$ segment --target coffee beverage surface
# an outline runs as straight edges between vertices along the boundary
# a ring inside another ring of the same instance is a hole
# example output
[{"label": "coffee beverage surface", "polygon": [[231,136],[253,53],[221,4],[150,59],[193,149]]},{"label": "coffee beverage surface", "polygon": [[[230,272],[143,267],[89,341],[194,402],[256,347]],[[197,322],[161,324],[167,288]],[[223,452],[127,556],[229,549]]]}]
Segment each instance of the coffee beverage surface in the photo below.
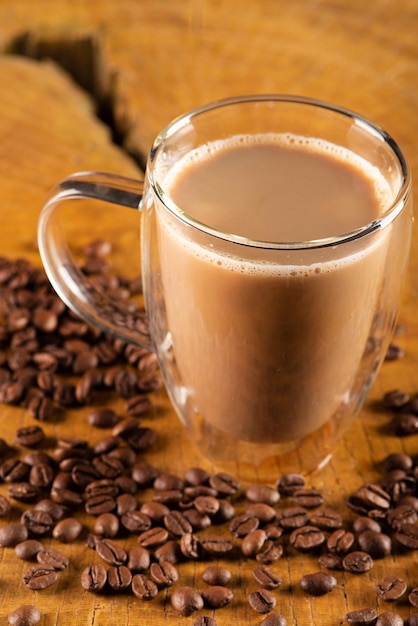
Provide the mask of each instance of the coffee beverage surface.
[{"label": "coffee beverage surface", "polygon": [[[336,256],[331,246],[313,251],[309,249],[269,251],[245,245],[235,254],[212,245],[205,245],[199,229],[184,229],[160,212],[157,219],[162,282],[167,310],[169,343],[181,380],[187,381],[184,398],[204,426],[239,440],[269,443],[300,440],[361,402],[365,381],[361,380],[362,361],[376,318],[386,256],[387,234],[378,232],[365,243],[361,238],[341,247]],[[256,135],[211,143],[187,155],[169,173],[162,186],[183,213],[212,229],[250,239],[267,242],[291,242],[315,240],[345,234],[373,222],[388,207],[392,199],[389,186],[368,163],[348,151],[326,142],[287,135]]]}]

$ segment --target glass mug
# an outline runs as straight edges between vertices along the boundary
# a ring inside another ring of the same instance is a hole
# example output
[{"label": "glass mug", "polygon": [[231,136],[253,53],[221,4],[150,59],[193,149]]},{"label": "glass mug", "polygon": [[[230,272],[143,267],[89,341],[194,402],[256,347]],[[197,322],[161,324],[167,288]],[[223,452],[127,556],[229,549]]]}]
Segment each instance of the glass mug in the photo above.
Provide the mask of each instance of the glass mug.
[{"label": "glass mug", "polygon": [[[57,185],[46,202],[39,220],[39,249],[50,282],[67,305],[89,322],[129,342],[155,349],[165,385],[175,410],[200,451],[214,466],[244,477],[264,479],[287,472],[310,472],[324,465],[363,403],[383,359],[394,330],[409,253],[412,219],[411,177],[408,165],[397,143],[374,123],[348,110],[318,100],[284,95],[258,95],[226,99],[203,106],[174,120],[157,137],[149,154],[144,183],[105,173],[86,172],[72,175]],[[77,267],[68,246],[57,209],[64,200],[89,198],[141,210],[142,279],[149,328],[141,319],[136,323],[98,290]],[[360,205],[349,190],[341,199],[338,178],[308,167],[302,176],[298,169],[293,180],[284,175],[286,164],[270,168],[269,148],[286,158],[296,155],[297,167],[306,155],[338,168],[343,177],[348,173],[372,183],[378,207],[377,215],[360,214],[354,227],[349,220]],[[331,193],[331,217],[347,212],[349,226],[336,231],[322,229],[323,217],[313,197],[318,192],[321,205]],[[277,232],[273,226],[295,194],[302,204],[297,218],[287,213]],[[204,189],[188,202],[194,183],[194,167],[201,172]],[[236,173],[229,160],[245,153],[251,156]],[[252,194],[258,190],[261,200],[254,211]],[[305,235],[299,235],[299,225],[310,223]],[[199,204],[206,204],[205,214],[193,212]],[[262,209],[262,200],[271,189],[273,195]],[[286,207],[281,200],[283,185],[286,189]],[[290,234],[281,237],[282,228],[290,226]],[[208,162],[214,163],[214,174],[209,175]],[[230,220],[222,227],[223,216]]]}]

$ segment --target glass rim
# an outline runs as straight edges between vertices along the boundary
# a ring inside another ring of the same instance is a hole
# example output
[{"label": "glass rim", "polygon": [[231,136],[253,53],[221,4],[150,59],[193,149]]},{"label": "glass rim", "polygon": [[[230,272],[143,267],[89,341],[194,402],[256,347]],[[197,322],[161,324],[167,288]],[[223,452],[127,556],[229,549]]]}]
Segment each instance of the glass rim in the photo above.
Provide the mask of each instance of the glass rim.
[{"label": "glass rim", "polygon": [[333,236],[303,241],[282,242],[258,240],[235,234],[224,232],[194,218],[179,207],[169,196],[155,179],[152,172],[148,172],[152,188],[163,205],[175,218],[183,223],[208,235],[238,245],[256,248],[276,250],[300,250],[324,248],[348,243],[367,236],[388,226],[402,211],[408,199],[411,189],[411,173],[409,164],[397,142],[382,128],[366,117],[348,108],[319,99],[304,96],[281,94],[252,94],[216,100],[190,110],[174,119],[159,133],[154,142],[150,152],[149,165],[153,164],[164,142],[191,123],[193,119],[215,110],[241,104],[269,102],[278,103],[299,104],[329,111],[349,118],[366,130],[368,134],[379,138],[389,147],[399,163],[402,177],[402,183],[396,195],[382,215],[370,222],[354,230]]}]

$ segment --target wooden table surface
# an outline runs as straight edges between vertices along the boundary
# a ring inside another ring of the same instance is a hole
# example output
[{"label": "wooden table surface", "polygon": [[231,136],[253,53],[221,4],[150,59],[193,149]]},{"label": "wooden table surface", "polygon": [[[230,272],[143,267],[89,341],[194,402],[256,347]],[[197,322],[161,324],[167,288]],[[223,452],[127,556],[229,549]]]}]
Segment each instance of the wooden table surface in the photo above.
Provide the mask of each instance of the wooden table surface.
[{"label": "wooden table surface", "polygon": [[[173,117],[196,105],[222,97],[254,92],[282,92],[314,96],[348,106],[373,119],[395,137],[409,158],[414,177],[418,182],[418,6],[415,0],[374,0],[260,1],[236,0],[59,0],[17,0],[0,4],[0,256],[27,258],[37,266],[36,225],[41,205],[52,184],[73,171],[89,169],[139,176],[153,137]],[[353,518],[344,500],[365,482],[379,482],[383,477],[382,461],[389,453],[402,451],[418,456],[418,436],[397,437],[390,428],[392,416],[378,405],[384,393],[397,387],[415,395],[418,391],[418,291],[418,243],[415,231],[408,280],[399,320],[406,330],[396,341],[405,351],[404,358],[384,363],[364,409],[336,450],[331,463],[308,479],[308,484],[324,490],[326,502],[341,512],[348,527]],[[13,548],[0,549],[0,624],[7,624],[7,616],[21,604],[34,604],[40,609],[42,626],[165,624],[193,624],[195,617],[180,618],[168,602],[173,590],[162,591],[155,600],[146,604],[129,593],[93,595],[80,589],[80,573],[93,557],[84,542],[93,521],[81,515],[86,531],[76,543],[64,546],[49,538],[48,543],[69,555],[71,565],[59,576],[57,583],[42,591],[29,591],[22,582],[22,574],[29,565],[16,559]],[[389,557],[377,561],[369,573],[357,576],[336,571],[337,587],[328,595],[314,599],[299,589],[300,577],[319,568],[316,555],[300,555],[289,549],[274,566],[284,581],[276,594],[278,611],[284,614],[289,625],[338,626],[347,612],[371,606],[378,613],[394,610],[405,619],[415,611],[405,597],[392,604],[376,599],[375,583],[390,573],[404,577],[409,590],[418,585],[418,560],[415,552],[396,551]],[[86,212],[70,228],[78,246],[101,236],[112,240],[114,271],[134,275],[139,269],[138,241],[139,215],[122,211],[118,214]],[[155,410],[143,420],[158,431],[158,444],[143,456],[162,471],[183,475],[187,467],[204,463],[186,437],[162,390],[154,397]],[[233,575],[234,603],[215,612],[219,626],[259,625],[263,619],[248,606],[247,595],[256,588],[251,572],[255,562],[248,560],[227,561]],[[67,410],[62,418],[41,423],[50,441],[72,436],[98,441],[104,433],[87,425],[87,409]],[[1,437],[13,444],[17,427],[35,424],[25,408],[0,405]],[[205,588],[200,575],[206,563],[199,562],[179,566],[181,583]],[[121,398],[111,397],[107,403],[123,416],[124,406]],[[17,503],[10,518],[0,521],[0,525],[19,518],[21,508]],[[0,484],[0,493],[7,494],[7,484]],[[205,610],[196,615],[213,615],[213,611]]]}]

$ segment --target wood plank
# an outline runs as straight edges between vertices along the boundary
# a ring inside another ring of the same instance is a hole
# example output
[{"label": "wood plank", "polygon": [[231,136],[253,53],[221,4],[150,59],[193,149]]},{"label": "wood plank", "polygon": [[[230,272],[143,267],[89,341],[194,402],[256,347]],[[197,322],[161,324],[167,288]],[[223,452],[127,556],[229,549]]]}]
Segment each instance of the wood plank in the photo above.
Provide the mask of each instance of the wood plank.
[{"label": "wood plank", "polygon": [[[417,9],[415,2],[404,2],[401,12],[395,4],[374,0],[365,8],[363,2],[324,1],[313,4],[299,1],[285,4],[266,0],[254,4],[242,2],[130,2],[126,0],[97,2],[63,2],[53,9],[47,0],[22,0],[0,10],[4,48],[30,28],[33,42],[60,42],[88,41],[90,35],[103,46],[103,64],[115,78],[115,111],[126,134],[126,147],[141,157],[147,151],[154,136],[173,116],[193,106],[221,96],[254,91],[283,91],[320,96],[354,108],[378,121],[392,133],[406,149],[416,180],[418,176],[418,132],[416,114],[418,56],[416,46]],[[37,218],[41,204],[53,183],[75,170],[100,169],[138,177],[141,173],[135,162],[111,142],[109,130],[95,117],[95,103],[51,62],[38,62],[3,55],[0,59],[0,75],[7,88],[0,91],[1,255],[26,257],[39,264],[35,243]],[[336,450],[332,462],[308,481],[327,493],[327,502],[342,512],[348,523],[353,517],[345,508],[345,498],[364,482],[382,478],[381,462],[388,453],[400,450],[417,456],[417,436],[399,439],[389,430],[391,415],[378,409],[383,393],[398,386],[417,393],[418,326],[416,321],[418,258],[415,235],[412,260],[401,318],[408,331],[397,340],[407,353],[401,361],[385,362],[363,412]],[[180,620],[168,601],[170,593],[163,592],[152,603],[142,603],[129,594],[97,596],[80,591],[79,578],[83,567],[91,561],[91,552],[84,547],[85,537],[74,545],[63,547],[72,563],[53,586],[41,592],[29,592],[20,581],[26,565],[16,560],[12,548],[0,550],[0,615],[2,619],[21,603],[34,603],[42,611],[44,624],[75,625],[112,623],[129,626],[146,620],[149,626],[178,624]],[[276,566],[284,581],[277,594],[277,608],[296,626],[341,624],[346,611],[370,605],[380,612],[393,608],[405,618],[413,611],[404,600],[392,606],[376,599],[374,585],[382,576],[393,571],[404,577],[410,588],[418,584],[417,553],[399,553],[376,563],[371,573],[358,577],[337,572],[338,588],[323,598],[308,598],[299,588],[300,577],[318,568],[316,555],[299,555],[290,548]],[[157,393],[155,414],[144,421],[159,430],[160,442],[145,458],[162,470],[182,474],[188,466],[202,463],[196,450],[190,445],[163,391]],[[84,213],[72,231],[78,247],[97,235],[113,238],[116,270],[125,272],[138,245],[139,215],[122,211],[116,221],[111,211]],[[248,607],[247,594],[255,588],[251,572],[254,562],[242,559],[225,562],[233,573],[234,602],[230,607],[215,612],[219,625],[260,624],[261,618]],[[85,409],[68,411],[62,421],[43,424],[50,438],[78,435],[95,442],[103,435],[87,426]],[[24,409],[0,406],[2,437],[13,442],[16,427],[34,422]],[[201,574],[206,563],[181,564],[181,582],[202,587]],[[122,400],[111,397],[108,404],[123,413]],[[81,514],[85,528],[91,528],[92,519]],[[194,617],[180,619],[185,624],[193,624]],[[134,543],[133,537],[124,539],[126,545]],[[7,485],[2,484],[0,493],[7,493]]]}]

